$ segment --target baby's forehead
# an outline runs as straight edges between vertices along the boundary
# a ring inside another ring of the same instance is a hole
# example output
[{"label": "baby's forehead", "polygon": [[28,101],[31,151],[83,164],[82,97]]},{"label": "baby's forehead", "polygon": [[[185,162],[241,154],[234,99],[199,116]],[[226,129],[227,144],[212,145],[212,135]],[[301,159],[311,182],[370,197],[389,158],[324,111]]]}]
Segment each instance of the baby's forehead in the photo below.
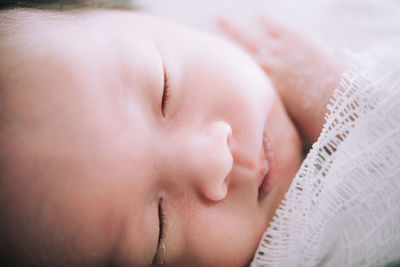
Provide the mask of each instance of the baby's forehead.
[{"label": "baby's forehead", "polygon": [[41,12],[37,10],[23,9],[19,10],[13,10],[1,11],[0,16],[0,91],[2,103],[0,113],[0,117],[6,120],[15,122],[17,120],[11,118],[13,114],[21,113],[22,108],[20,104],[22,95],[27,97],[33,91],[37,91],[44,90],[46,83],[51,84],[51,80],[58,80],[61,84],[72,75],[71,71],[75,68],[74,63],[81,63],[77,60],[85,54],[78,51],[86,41],[82,38],[77,37],[84,35],[85,29],[73,29],[74,23],[67,19],[62,15],[46,12]]},{"label": "baby's forehead", "polygon": [[154,31],[158,31],[158,25],[161,23],[152,23],[158,19],[134,12],[107,10],[88,10],[65,12],[59,12],[41,11],[30,9],[15,10],[3,11],[0,20],[0,38],[1,42],[0,46],[5,54],[10,54],[16,58],[24,55],[36,57],[43,55],[59,54],[59,57],[53,57],[53,59],[62,59],[62,54],[71,57],[76,56],[83,57],[88,56],[97,50],[104,54],[112,52],[120,53],[119,49],[126,50],[126,46],[130,46],[141,43],[150,46],[154,46]]},{"label": "baby's forehead", "polygon": [[[140,35],[136,35],[131,31],[129,35],[125,34],[124,28],[120,30],[112,28],[113,24],[107,21],[116,19],[115,15],[121,14],[110,11],[93,11],[61,14],[52,12],[40,12],[36,10],[23,9],[17,10],[3,11],[1,16],[0,35],[2,41],[0,45],[0,82],[4,94],[16,95],[20,91],[25,91],[23,95],[27,95],[34,90],[46,90],[50,93],[61,91],[61,87],[67,84],[71,86],[69,91],[75,89],[82,92],[90,92],[91,88],[100,88],[105,82],[111,84],[120,84],[125,77],[134,77],[140,74],[137,70],[147,68],[154,71],[155,67],[159,68],[159,55],[154,54],[154,46],[149,39]],[[10,101],[10,105],[21,107]]]},{"label": "baby's forehead", "polygon": [[[67,13],[41,12],[37,10],[24,9],[22,10],[1,11],[0,39],[1,55],[2,61],[0,68],[1,71],[12,73],[17,73],[28,67],[33,63],[45,65],[53,64],[67,61],[96,57],[92,54],[99,52],[103,56],[113,52],[116,57],[116,51],[121,48],[121,38],[124,34],[113,28],[113,23],[110,23],[109,13],[114,14],[110,11],[106,11],[98,12],[94,11],[71,13]],[[134,42],[140,42],[139,37]]]},{"label": "baby's forehead", "polygon": [[[62,38],[69,39],[75,35],[83,34],[87,38],[83,38],[83,41],[91,41],[91,35],[96,35],[100,37],[101,33],[108,33],[113,32],[115,35],[118,31],[117,24],[122,24],[126,17],[127,12],[107,10],[78,10],[61,12],[61,11],[38,10],[34,9],[16,9],[14,10],[8,10],[0,11],[0,34],[2,41],[8,41],[14,45],[21,44],[25,41],[36,42],[47,41],[52,38],[54,41]],[[134,17],[135,12],[129,12],[130,17]]]}]

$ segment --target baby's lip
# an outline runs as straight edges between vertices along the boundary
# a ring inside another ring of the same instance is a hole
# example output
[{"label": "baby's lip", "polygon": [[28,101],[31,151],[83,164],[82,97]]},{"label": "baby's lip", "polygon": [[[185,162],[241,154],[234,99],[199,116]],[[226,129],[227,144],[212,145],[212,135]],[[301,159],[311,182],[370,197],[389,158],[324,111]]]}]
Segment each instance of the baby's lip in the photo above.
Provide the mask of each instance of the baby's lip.
[{"label": "baby's lip", "polygon": [[272,144],[268,137],[264,131],[261,152],[262,150],[261,158],[261,163],[262,162],[260,171],[261,177],[258,190],[259,194],[259,199],[263,199],[272,189],[276,183],[278,174],[277,171],[277,162],[275,152],[273,148]]}]

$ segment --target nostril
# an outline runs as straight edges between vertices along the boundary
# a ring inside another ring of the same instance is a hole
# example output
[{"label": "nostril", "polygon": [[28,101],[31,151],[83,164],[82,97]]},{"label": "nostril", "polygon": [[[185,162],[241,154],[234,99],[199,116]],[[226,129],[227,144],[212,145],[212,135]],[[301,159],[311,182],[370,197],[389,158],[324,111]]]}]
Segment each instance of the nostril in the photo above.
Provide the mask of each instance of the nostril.
[{"label": "nostril", "polygon": [[209,192],[208,193],[207,198],[212,201],[219,201],[223,200],[226,196],[228,192],[228,188],[226,183],[225,183],[220,186],[213,188],[213,190]]},{"label": "nostril", "polygon": [[230,125],[228,124],[226,124],[227,130],[227,143],[229,147],[231,146],[232,138],[232,129]]}]

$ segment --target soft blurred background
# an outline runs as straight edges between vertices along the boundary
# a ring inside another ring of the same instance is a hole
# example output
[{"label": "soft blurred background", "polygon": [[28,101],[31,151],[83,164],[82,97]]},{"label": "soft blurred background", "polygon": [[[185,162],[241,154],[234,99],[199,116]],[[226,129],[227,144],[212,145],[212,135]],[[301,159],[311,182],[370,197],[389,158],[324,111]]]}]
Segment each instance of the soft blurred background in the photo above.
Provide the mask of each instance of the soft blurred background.
[{"label": "soft blurred background", "polygon": [[155,14],[198,28],[215,33],[219,33],[216,22],[217,17],[223,15],[233,19],[251,31],[254,18],[259,14],[265,13],[275,16],[279,19],[311,31],[325,40],[334,48],[342,52],[347,50],[356,51],[361,51],[382,42],[388,42],[394,37],[400,38],[400,0],[200,0],[133,0],[143,11]]}]

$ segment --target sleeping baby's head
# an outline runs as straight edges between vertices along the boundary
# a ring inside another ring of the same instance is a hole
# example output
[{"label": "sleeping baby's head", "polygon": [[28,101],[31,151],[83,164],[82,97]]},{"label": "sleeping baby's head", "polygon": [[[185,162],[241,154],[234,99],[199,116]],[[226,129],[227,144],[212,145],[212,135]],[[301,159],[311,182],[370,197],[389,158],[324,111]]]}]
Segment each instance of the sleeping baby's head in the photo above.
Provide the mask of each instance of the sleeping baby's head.
[{"label": "sleeping baby's head", "polygon": [[262,236],[299,165],[300,159],[300,139],[280,100],[263,71],[240,49],[218,38],[153,17],[133,12],[104,10],[56,12],[27,9],[17,9],[0,12],[0,210],[0,253],[4,260],[19,266],[145,266],[162,264],[166,266],[243,266],[251,260]]}]

